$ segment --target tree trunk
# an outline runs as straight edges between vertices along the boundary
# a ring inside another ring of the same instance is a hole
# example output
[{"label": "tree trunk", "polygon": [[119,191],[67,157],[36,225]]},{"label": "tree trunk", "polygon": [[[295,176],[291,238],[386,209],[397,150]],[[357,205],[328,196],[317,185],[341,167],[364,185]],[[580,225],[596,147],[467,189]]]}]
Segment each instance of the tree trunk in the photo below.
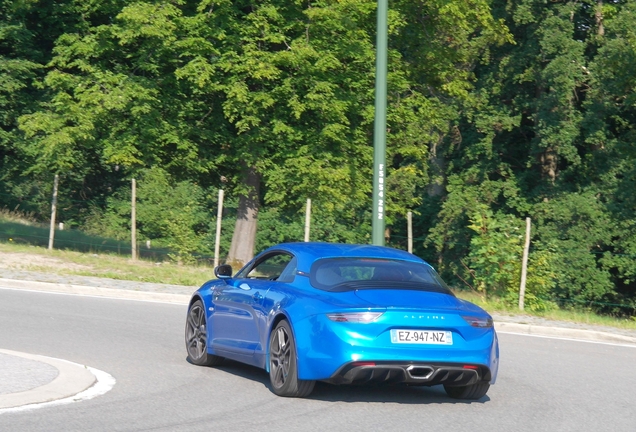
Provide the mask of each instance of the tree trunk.
[{"label": "tree trunk", "polygon": [[[442,197],[446,191],[446,175],[445,171],[446,167],[446,162],[443,154],[439,153],[437,148],[439,143],[433,143],[429,149],[429,169],[430,181],[427,187],[427,193],[429,197]],[[458,135],[457,130],[454,130],[453,135],[453,140],[456,140]]]},{"label": "tree trunk", "polygon": [[557,165],[558,157],[552,146],[543,152],[540,156],[540,160],[542,169],[542,178],[549,180],[553,185],[555,182],[557,177],[558,169]]},{"label": "tree trunk", "polygon": [[603,14],[602,10],[603,6],[603,0],[598,0],[596,9],[595,14],[595,18],[597,26],[597,35],[602,36],[605,34],[603,20]]},{"label": "tree trunk", "polygon": [[259,207],[259,195],[260,177],[253,166],[246,169],[246,183],[248,190],[247,194],[240,196],[235,227],[233,234],[232,241],[227,261],[236,270],[242,266],[254,257],[254,251],[257,228],[257,218]]},{"label": "tree trunk", "polygon": [[[547,180],[552,184],[554,184],[556,180],[558,172],[558,168],[557,164],[558,160],[558,155],[556,149],[551,146],[543,149],[538,156],[540,166],[541,180]],[[536,142],[540,145],[542,139],[541,132],[539,129],[541,112],[540,111],[540,106],[544,93],[544,88],[543,84],[539,84],[535,90],[535,97],[537,101],[537,106],[534,118],[534,129]]]}]

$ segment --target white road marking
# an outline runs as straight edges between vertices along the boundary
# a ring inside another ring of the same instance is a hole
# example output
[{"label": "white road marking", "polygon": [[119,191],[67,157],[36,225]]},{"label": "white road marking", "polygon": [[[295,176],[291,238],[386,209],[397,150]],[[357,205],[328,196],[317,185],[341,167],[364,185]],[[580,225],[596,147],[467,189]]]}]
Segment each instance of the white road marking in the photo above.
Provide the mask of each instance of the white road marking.
[{"label": "white road marking", "polygon": [[[72,296],[77,296],[91,298],[104,299],[119,300],[156,303],[165,304],[176,305],[180,306],[187,305],[187,302],[182,302],[166,301],[149,299],[131,298],[122,297],[114,296],[94,295],[78,293],[71,293],[55,291],[48,291],[27,289],[6,287],[0,286],[0,289],[5,290],[46,294],[50,294]],[[133,291],[134,293],[138,294],[141,292]],[[124,295],[126,290],[121,290],[124,291]]]},{"label": "white road marking", "polygon": [[540,335],[534,334],[520,333],[504,331],[497,331],[497,334],[508,334],[512,335],[533,337],[542,338],[561,340],[568,341],[589,343],[606,345],[632,348],[636,348],[636,345],[614,343],[598,341],[579,339],[567,338],[551,336]]}]

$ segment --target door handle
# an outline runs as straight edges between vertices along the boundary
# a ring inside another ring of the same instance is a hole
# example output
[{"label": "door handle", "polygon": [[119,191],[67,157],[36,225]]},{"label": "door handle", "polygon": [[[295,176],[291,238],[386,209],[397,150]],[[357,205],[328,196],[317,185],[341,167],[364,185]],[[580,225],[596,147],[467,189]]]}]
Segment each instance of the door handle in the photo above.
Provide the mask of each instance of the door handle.
[{"label": "door handle", "polygon": [[252,297],[255,302],[260,302],[263,298],[263,296],[258,292],[256,292]]}]

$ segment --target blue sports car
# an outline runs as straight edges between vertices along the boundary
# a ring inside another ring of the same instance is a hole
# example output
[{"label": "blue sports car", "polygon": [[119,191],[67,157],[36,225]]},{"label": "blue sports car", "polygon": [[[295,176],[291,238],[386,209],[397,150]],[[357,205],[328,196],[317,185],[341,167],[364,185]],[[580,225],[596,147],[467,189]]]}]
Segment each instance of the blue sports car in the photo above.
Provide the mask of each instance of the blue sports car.
[{"label": "blue sports car", "polygon": [[310,394],[317,380],[335,384],[396,383],[425,386],[443,385],[449,397],[461,399],[478,399],[484,396],[497,377],[499,350],[492,319],[485,311],[469,302],[457,298],[429,264],[410,253],[381,246],[317,243],[288,243],[271,247],[260,254],[233,276],[230,265],[220,265],[214,270],[218,279],[209,281],[194,293],[188,307],[185,336],[188,360],[195,365],[218,365],[226,358],[260,367],[269,372],[272,391],[279,396],[304,397]]}]

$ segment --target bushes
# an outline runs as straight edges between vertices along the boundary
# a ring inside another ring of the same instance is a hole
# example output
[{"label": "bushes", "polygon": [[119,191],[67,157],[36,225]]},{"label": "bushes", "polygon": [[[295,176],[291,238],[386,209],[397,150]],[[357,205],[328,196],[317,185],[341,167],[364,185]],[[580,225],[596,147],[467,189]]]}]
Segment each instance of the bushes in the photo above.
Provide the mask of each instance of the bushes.
[{"label": "bushes", "polygon": [[[532,209],[533,228],[526,287],[525,304],[527,308],[537,311],[553,308],[558,304],[576,308],[584,307],[595,311],[620,315],[631,315],[636,303],[633,290],[634,258],[632,249],[618,249],[616,244],[628,244],[633,232],[624,228],[634,224],[629,221],[616,221],[594,193],[571,193],[538,203]],[[499,297],[512,306],[518,303],[519,287],[522,255],[523,233],[521,218],[500,212],[495,214],[487,205],[480,204],[471,217],[468,227],[474,234],[470,241],[470,249],[466,256],[467,276],[475,290],[486,295]]]},{"label": "bushes", "polygon": [[614,289],[611,269],[600,261],[604,251],[611,249],[614,226],[613,220],[597,197],[591,193],[570,193],[536,205],[537,235],[542,241],[551,243],[556,249],[558,271],[555,276],[556,285],[553,294],[559,300],[571,300],[579,303],[602,302],[609,300]]},{"label": "bushes", "polygon": [[[490,296],[498,296],[510,305],[518,305],[524,235],[521,220],[511,215],[503,214],[495,214],[487,208],[483,207],[471,217],[469,228],[477,234],[471,239],[470,252],[467,258],[475,290]],[[554,307],[554,303],[550,301],[550,294],[555,285],[556,274],[554,270],[557,256],[555,252],[539,243],[529,255],[528,272],[524,302],[527,308],[534,311],[546,310]]]},{"label": "bushes", "polygon": [[[193,260],[195,254],[208,254],[212,252],[206,239],[211,214],[207,207],[204,192],[200,187],[189,181],[175,182],[167,172],[157,168],[142,171],[138,183],[136,217],[139,240],[150,239],[156,244],[170,248],[173,252],[168,256],[176,262],[188,262]],[[131,222],[131,193],[129,187],[120,190],[108,199],[106,208],[93,207],[83,227],[89,233],[103,235],[121,240],[130,238]]]},{"label": "bushes", "polygon": [[[213,254],[216,222],[216,191],[208,193],[196,184],[187,181],[175,182],[171,176],[163,170],[155,168],[142,171],[137,182],[137,205],[136,216],[139,241],[151,239],[154,244],[171,249],[170,258],[178,262],[190,262],[200,256]],[[130,187],[119,189],[108,199],[105,208],[92,206],[83,228],[88,233],[124,240],[130,239],[131,199]],[[259,211],[256,251],[260,251],[277,243],[285,242],[302,241],[304,236],[304,208],[297,213],[286,213],[274,206]],[[311,241],[322,241],[356,243],[367,243],[370,229],[368,223],[356,223],[356,229],[351,229],[350,222],[345,215],[326,213],[316,205],[312,216]],[[229,249],[230,232],[234,227],[236,204],[230,197],[225,204],[223,227],[220,256],[224,257]],[[360,214],[360,220],[368,219],[366,214]]]},{"label": "bushes", "polygon": [[483,208],[471,217],[469,228],[478,234],[471,239],[468,261],[474,281],[474,286],[477,291],[492,295],[504,296],[518,284],[516,276],[520,271],[522,247],[522,235],[519,222],[510,215],[494,215],[490,210]]}]

